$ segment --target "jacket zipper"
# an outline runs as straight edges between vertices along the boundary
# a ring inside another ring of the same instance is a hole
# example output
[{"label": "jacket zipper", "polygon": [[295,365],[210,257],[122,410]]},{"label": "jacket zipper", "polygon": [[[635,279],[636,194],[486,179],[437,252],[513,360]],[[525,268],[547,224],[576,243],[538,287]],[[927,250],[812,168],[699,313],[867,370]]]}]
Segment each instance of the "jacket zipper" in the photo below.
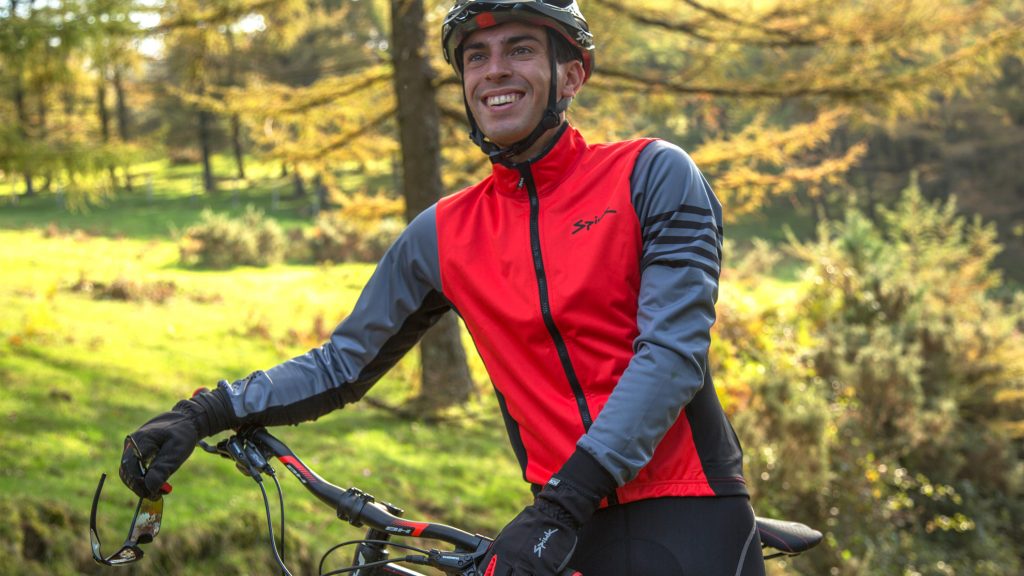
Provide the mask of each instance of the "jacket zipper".
[{"label": "jacket zipper", "polygon": [[562,366],[574,395],[585,432],[589,429],[593,422],[586,399],[570,358],[566,344],[555,323],[551,312],[546,275],[541,251],[539,227],[539,199],[529,166],[524,166],[519,169],[522,176],[519,183],[521,189],[525,183],[527,189],[530,207],[530,231],[531,251],[539,292],[541,312],[544,323],[555,345]]}]

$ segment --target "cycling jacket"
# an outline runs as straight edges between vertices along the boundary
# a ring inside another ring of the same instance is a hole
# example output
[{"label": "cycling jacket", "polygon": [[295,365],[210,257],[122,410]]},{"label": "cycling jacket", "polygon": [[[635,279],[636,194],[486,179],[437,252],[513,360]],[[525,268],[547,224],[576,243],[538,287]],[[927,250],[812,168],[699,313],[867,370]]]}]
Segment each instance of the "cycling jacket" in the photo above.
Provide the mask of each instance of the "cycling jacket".
[{"label": "cycling jacket", "polygon": [[654,497],[746,494],[740,445],[720,405],[709,373],[707,355],[715,314],[722,239],[721,206],[698,169],[680,148],[659,140],[641,140],[589,146],[575,129],[565,125],[550,149],[537,160],[510,167],[496,163],[488,179],[440,201],[417,217],[384,256],[352,311],[321,348],[227,386],[235,414],[247,422],[269,425],[307,421],[361,397],[442,314],[453,308],[465,322],[494,385],[516,455],[529,482],[542,486],[579,445],[604,466],[620,485],[613,498],[621,503]]}]

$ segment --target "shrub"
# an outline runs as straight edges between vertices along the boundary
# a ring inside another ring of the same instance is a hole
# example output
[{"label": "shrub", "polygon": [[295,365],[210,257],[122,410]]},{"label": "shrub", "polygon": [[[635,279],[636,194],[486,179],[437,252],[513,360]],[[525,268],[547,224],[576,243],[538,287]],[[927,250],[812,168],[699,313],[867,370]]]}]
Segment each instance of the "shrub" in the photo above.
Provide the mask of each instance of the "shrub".
[{"label": "shrub", "polygon": [[170,280],[160,280],[148,282],[119,277],[109,283],[95,282],[87,278],[83,272],[77,282],[71,286],[71,291],[90,294],[96,299],[104,299],[137,302],[149,301],[162,304],[179,292],[176,283]]},{"label": "shrub", "polygon": [[313,259],[318,262],[377,262],[387,249],[395,240],[404,228],[404,222],[397,218],[391,217],[371,222],[361,222],[346,218],[342,215],[333,213],[320,216],[310,237],[309,244]]},{"label": "shrub", "polygon": [[1024,383],[1024,302],[993,298],[1001,280],[990,264],[998,251],[993,228],[957,215],[954,203],[931,205],[912,187],[893,210],[881,210],[878,223],[853,210],[840,222],[823,222],[815,241],[792,244],[792,252],[807,264],[796,306],[767,305],[756,311],[729,301],[720,306],[723,338],[720,380],[742,380],[750,389],[748,401],[735,420],[739,434],[748,441],[746,461],[759,512],[787,514],[827,530],[826,546],[793,564],[811,574],[922,574],[995,575],[1019,573],[1023,561],[1016,544],[1022,537],[1024,470],[1021,463]]},{"label": "shrub", "polygon": [[267,266],[282,261],[285,253],[285,234],[275,220],[266,217],[262,211],[249,206],[241,218],[236,219],[207,210],[201,214],[200,223],[187,229],[178,244],[182,264],[222,269],[238,265]]},{"label": "shrub", "polygon": [[926,573],[927,567],[941,561],[957,574],[1018,574],[1021,560],[1011,552],[1020,536],[1022,474],[1020,459],[1022,442],[1008,431],[1024,418],[1020,403],[1002,400],[1024,388],[1024,343],[1018,328],[1024,320],[1024,307],[991,297],[1001,280],[991,263],[998,251],[995,228],[957,216],[955,203],[929,204],[913,186],[893,210],[880,209],[880,222],[874,223],[855,210],[841,223],[823,223],[816,242],[794,245],[794,252],[808,263],[806,295],[799,311],[819,338],[808,359],[816,373],[819,391],[832,408],[833,454],[833,478],[830,484],[831,504],[843,514],[835,529],[838,541],[869,559],[848,569],[884,573],[899,564]]}]

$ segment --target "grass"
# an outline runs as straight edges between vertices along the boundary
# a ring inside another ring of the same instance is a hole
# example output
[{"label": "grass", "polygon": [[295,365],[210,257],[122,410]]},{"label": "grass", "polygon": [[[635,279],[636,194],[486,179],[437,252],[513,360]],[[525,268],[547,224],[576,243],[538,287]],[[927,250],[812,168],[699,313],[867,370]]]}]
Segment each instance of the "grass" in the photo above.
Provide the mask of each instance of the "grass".
[{"label": "grass", "polygon": [[[242,211],[247,203],[271,209],[274,180],[230,196],[194,199],[171,187],[112,198],[81,213],[58,208],[50,195],[0,207],[0,266],[5,280],[0,286],[0,509],[9,522],[0,532],[0,574],[98,574],[89,557],[85,526],[92,494],[101,472],[115,475],[106,485],[99,518],[105,546],[113,550],[127,528],[133,498],[115,477],[123,436],[199,386],[212,386],[220,379],[235,379],[306,351],[319,341],[318,323],[332,327],[352,306],[373,265],[294,265],[214,271],[184,269],[177,265],[177,249],[169,231],[195,222],[202,207]],[[407,517],[434,519],[483,533],[495,533],[526,501],[528,493],[507,443],[492,394],[483,394],[443,426],[407,422],[360,403],[306,425],[276,431],[314,468],[338,486],[354,485],[407,509]],[[167,499],[163,532],[135,573],[272,573],[258,489],[227,462],[198,453],[173,477],[174,491]],[[288,525],[295,560],[303,565],[331,544],[361,534],[338,520],[286,474]],[[127,280],[144,287],[171,284],[173,295],[162,302],[103,299],[83,287],[108,285]],[[381,381],[370,394],[393,404],[413,395],[417,363],[407,358]],[[272,216],[298,227],[304,222],[302,202],[279,202]],[[486,390],[486,380],[478,360],[472,359],[477,382]]]},{"label": "grass", "polygon": [[[101,472],[115,473],[123,436],[200,385],[211,385],[221,378],[233,379],[305,351],[288,333],[309,334],[318,314],[335,321],[350,308],[373,266],[361,264],[328,267],[294,266],[203,273],[176,268],[174,244],[165,241],[71,235],[48,237],[38,230],[0,230],[0,265],[7,279],[0,291],[0,375],[4,392],[0,400],[5,450],[0,451],[0,492],[8,501],[44,503],[55,500],[67,506],[79,537],[70,543],[85,550],[84,524],[93,489]],[[280,430],[279,435],[324,476],[342,486],[355,485],[409,509],[409,516],[441,519],[476,531],[493,532],[522,505],[526,494],[488,394],[446,427],[401,421],[367,406],[355,405],[312,424]],[[178,534],[155,545],[153,554],[175,556],[175,548],[202,549],[181,540],[208,527],[225,526],[242,533],[236,517],[245,511],[260,511],[258,489],[221,460],[197,454],[174,478],[175,491],[167,500],[165,531]],[[333,514],[304,493],[289,477],[284,479],[289,497],[289,527],[307,547],[317,533],[335,540],[352,537],[354,532],[331,527]],[[164,303],[101,300],[73,289],[85,276],[98,283],[124,276],[143,282],[173,281],[177,293]],[[114,479],[105,489],[103,534],[119,537],[127,525],[131,494]],[[406,360],[372,391],[380,398],[397,403],[409,395],[416,368]],[[83,566],[68,560],[52,573],[76,573]],[[259,527],[246,527],[257,540],[249,549],[265,554],[258,541]],[[488,462],[486,476],[475,473],[481,461]],[[31,573],[24,564],[6,573]],[[328,542],[317,536],[314,548],[323,549]]]}]

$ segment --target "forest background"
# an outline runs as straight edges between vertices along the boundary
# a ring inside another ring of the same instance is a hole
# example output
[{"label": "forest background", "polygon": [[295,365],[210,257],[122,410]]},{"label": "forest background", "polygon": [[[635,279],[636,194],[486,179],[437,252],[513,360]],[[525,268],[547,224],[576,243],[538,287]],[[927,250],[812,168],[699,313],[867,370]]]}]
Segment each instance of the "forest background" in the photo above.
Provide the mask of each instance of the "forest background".
[{"label": "forest background", "polygon": [[[569,114],[591,142],[645,136],[663,137],[689,150],[725,204],[728,245],[711,362],[720,396],[746,449],[746,469],[758,514],[805,521],[827,533],[823,546],[798,559],[770,563],[770,574],[1013,575],[1024,570],[1024,294],[1024,5],[1013,1],[865,3],[853,0],[583,0],[598,45],[597,70]],[[429,0],[82,0],[74,2],[10,0],[0,5],[0,505],[0,574],[95,574],[87,541],[88,504],[100,472],[114,472],[123,435],[196,387],[264,368],[317,344],[351,307],[374,262],[409,218],[431,202],[487,174],[487,162],[468,139],[458,82],[440,56],[437,34],[448,3]],[[493,535],[527,500],[484,372],[464,332],[452,318],[378,384],[367,401],[281,435],[316,468],[337,484],[354,484],[423,516]],[[223,462],[196,456],[177,476],[163,533],[134,573],[272,574],[255,488]],[[288,485],[290,557],[307,574],[327,545],[353,535],[296,487]],[[132,501],[125,488],[107,487],[100,531],[111,546],[126,524]]]}]

